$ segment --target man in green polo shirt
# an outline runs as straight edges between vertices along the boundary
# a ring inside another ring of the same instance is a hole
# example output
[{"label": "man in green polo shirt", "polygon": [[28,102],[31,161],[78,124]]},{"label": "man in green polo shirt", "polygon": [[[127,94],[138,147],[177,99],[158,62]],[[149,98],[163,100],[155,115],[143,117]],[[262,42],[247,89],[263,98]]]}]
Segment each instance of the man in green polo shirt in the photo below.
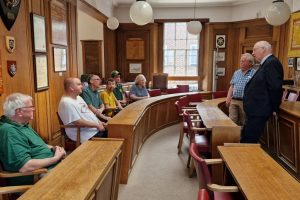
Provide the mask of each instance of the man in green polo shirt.
[{"label": "man in green polo shirt", "polygon": [[[32,97],[19,93],[13,93],[7,97],[3,105],[4,115],[0,119],[0,159],[5,171],[18,172],[28,172],[42,168],[52,169],[65,155],[65,150],[61,147],[54,147],[46,144],[34,130],[28,125],[29,121],[33,119],[33,112],[35,108],[32,103]],[[12,185],[16,185],[33,184],[33,176],[26,176],[24,177],[12,178],[8,183]]]},{"label": "man in green polo shirt", "polygon": [[99,76],[97,75],[90,75],[90,76],[88,79],[88,87],[85,87],[80,95],[86,103],[91,111],[101,120],[107,121],[112,118],[111,117],[105,116],[103,113],[103,112],[105,108],[103,103],[99,96],[99,94],[98,90],[100,86],[101,82],[101,80]]},{"label": "man in green polo shirt", "polygon": [[115,81],[116,85],[113,91],[114,94],[116,98],[124,108],[125,105],[126,107],[127,101],[125,96],[125,92],[121,83],[120,75],[122,75],[117,71],[115,70],[111,72],[111,76]]}]

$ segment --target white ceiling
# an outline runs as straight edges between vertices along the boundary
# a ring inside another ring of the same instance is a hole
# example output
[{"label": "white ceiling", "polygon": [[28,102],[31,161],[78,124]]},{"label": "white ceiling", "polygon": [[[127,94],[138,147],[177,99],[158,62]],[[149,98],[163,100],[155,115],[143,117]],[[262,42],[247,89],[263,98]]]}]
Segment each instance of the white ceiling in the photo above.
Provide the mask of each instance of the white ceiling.
[{"label": "white ceiling", "polygon": [[[156,7],[194,7],[196,1],[196,7],[207,6],[229,6],[243,4],[258,1],[258,0],[146,0],[151,6]],[[132,4],[136,0],[112,0],[114,6],[128,6]]]}]

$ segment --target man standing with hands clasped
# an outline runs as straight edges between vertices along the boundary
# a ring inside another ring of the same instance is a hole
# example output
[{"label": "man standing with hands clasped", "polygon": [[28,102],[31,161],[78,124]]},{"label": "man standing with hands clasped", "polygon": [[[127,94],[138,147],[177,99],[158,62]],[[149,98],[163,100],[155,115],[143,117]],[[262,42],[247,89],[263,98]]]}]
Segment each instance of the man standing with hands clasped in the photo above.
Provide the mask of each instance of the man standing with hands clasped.
[{"label": "man standing with hands clasped", "polygon": [[281,103],[282,93],[283,71],[282,65],[278,59],[272,54],[272,47],[268,42],[264,41],[259,41],[254,45],[252,54],[257,62],[259,62],[261,66],[258,69],[254,75],[245,86],[243,101],[244,110],[246,115],[245,125],[242,131],[241,138],[241,143],[256,143],[258,142],[263,131],[266,123],[273,113],[275,117]]}]

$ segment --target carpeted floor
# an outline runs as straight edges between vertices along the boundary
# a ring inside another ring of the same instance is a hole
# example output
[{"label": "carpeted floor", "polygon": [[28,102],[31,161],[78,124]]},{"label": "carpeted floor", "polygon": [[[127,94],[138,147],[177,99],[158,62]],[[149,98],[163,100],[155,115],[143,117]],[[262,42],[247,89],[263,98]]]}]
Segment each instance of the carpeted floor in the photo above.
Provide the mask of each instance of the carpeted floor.
[{"label": "carpeted floor", "polygon": [[142,148],[139,154],[132,171],[129,177],[128,184],[124,185],[121,183],[119,193],[119,200],[197,200],[198,183],[195,175],[192,179],[188,177],[188,169],[186,168],[186,164],[188,156],[188,141],[186,137],[183,146],[183,153],[179,155],[177,153],[177,146],[179,135],[179,125],[174,125],[158,132],[148,138]]}]

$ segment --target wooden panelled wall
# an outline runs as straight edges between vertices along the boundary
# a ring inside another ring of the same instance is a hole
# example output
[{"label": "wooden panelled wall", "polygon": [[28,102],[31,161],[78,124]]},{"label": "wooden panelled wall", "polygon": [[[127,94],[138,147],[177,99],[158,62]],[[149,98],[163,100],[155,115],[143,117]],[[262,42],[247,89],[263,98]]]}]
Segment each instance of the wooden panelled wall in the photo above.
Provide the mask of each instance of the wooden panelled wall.
[{"label": "wooden panelled wall", "polygon": [[[60,137],[58,121],[56,114],[59,101],[63,93],[63,81],[65,77],[73,76],[77,76],[77,47],[76,43],[77,35],[77,22],[76,24],[77,10],[76,3],[63,3],[57,0],[22,0],[19,13],[14,25],[9,32],[0,19],[0,53],[4,88],[4,92],[0,97],[1,109],[0,111],[3,115],[2,105],[7,95],[16,92],[26,93],[33,97],[34,104],[36,109],[34,119],[32,124],[34,129],[38,132],[45,141],[54,144],[60,143]],[[31,28],[30,13],[35,13],[45,17],[46,27],[46,39],[47,51],[49,88],[46,90],[36,92],[34,81],[34,70],[33,59],[35,54],[32,49],[32,35]],[[54,72],[53,59],[53,46],[63,46],[67,48],[67,60],[68,66],[66,72]],[[15,38],[16,44],[16,50],[11,54],[6,51],[5,42],[5,36],[11,36]],[[17,64],[17,72],[14,77],[10,77],[7,71],[7,60],[14,60]],[[59,28],[66,27],[63,29]]]},{"label": "wooden panelled wall", "polygon": [[[289,22],[279,27],[275,27],[268,25],[265,19],[254,19],[245,21],[224,23],[205,23],[202,36],[204,43],[200,58],[200,88],[203,90],[212,90],[212,77],[213,55],[213,51],[215,48],[215,39],[216,35],[226,35],[226,48],[222,49],[219,49],[219,52],[225,52],[225,61],[218,62],[218,67],[225,67],[225,76],[219,77],[217,85],[217,90],[227,90],[229,87],[229,83],[235,70],[239,68],[239,62],[241,54],[247,52],[251,52],[253,46],[257,41],[264,40],[268,41],[273,45],[274,51],[274,55],[278,57],[284,65],[285,79],[292,79],[293,69],[287,68],[287,51]],[[146,62],[145,68],[142,72],[146,75],[147,80],[150,80],[152,73],[162,72],[162,51],[157,49],[157,47],[162,47],[162,26],[155,23],[146,26],[138,27],[132,24],[121,24],[119,28],[116,31],[116,36],[109,31],[105,32],[105,36],[108,40],[105,41],[106,47],[110,49],[108,57],[106,55],[106,68],[108,64],[111,68],[107,68],[106,71],[110,71],[114,69],[112,65],[117,63],[117,69],[124,74],[123,76],[126,81],[132,81],[134,77],[134,74],[129,74],[128,66],[130,62]],[[143,60],[130,60],[126,59],[126,50],[125,45],[128,37],[134,38],[143,36],[144,37],[150,33],[150,37],[153,36],[145,46],[146,49],[152,49],[153,54]],[[113,52],[116,52],[115,59]],[[116,45],[114,48],[111,44]]]}]

